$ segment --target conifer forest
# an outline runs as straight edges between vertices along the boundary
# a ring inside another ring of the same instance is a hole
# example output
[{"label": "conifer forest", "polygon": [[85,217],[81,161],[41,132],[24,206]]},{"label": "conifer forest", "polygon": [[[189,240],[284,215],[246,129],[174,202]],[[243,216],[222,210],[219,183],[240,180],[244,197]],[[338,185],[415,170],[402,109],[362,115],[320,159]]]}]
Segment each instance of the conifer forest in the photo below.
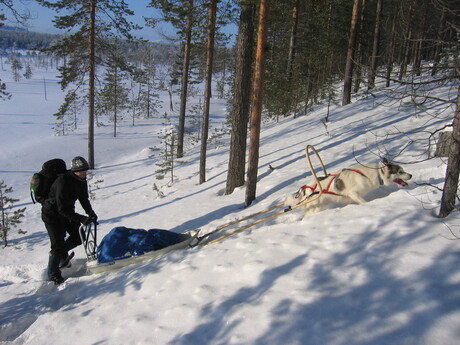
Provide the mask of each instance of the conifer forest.
[{"label": "conifer forest", "polygon": [[[152,30],[166,22],[175,28],[175,35],[165,36],[163,42],[149,42],[133,35],[132,31],[141,28],[130,20],[135,14],[124,1],[102,0],[36,0],[40,5],[56,11],[54,26],[63,31],[62,35],[43,34],[21,30],[0,29],[1,64],[10,63],[15,79],[31,77],[35,65],[47,64],[58,67],[61,87],[67,94],[56,114],[56,134],[64,135],[76,127],[78,116],[88,117],[88,157],[90,166],[94,168],[94,127],[106,123],[113,125],[113,137],[117,136],[117,123],[128,120],[135,126],[136,119],[162,116],[158,96],[160,89],[180,98],[174,146],[177,159],[185,155],[184,140],[198,115],[201,147],[200,184],[206,181],[206,157],[210,97],[226,98],[228,105],[228,121],[232,136],[226,194],[245,183],[246,139],[250,136],[247,178],[250,185],[257,173],[251,166],[257,166],[257,133],[261,116],[277,120],[282,117],[307,115],[310,108],[319,103],[348,105],[352,100],[352,95],[362,91],[372,94],[377,81],[384,81],[386,86],[401,85],[401,94],[395,93],[394,98],[404,98],[410,91],[414,104],[421,104],[430,94],[429,89],[459,78],[459,6],[456,0],[171,0],[151,1],[145,10],[143,30]],[[0,4],[14,14],[16,22],[27,24],[27,13],[16,11],[13,0],[1,0]],[[188,107],[186,99],[203,87],[203,101],[200,109]],[[7,85],[0,80],[0,98],[9,98]],[[230,25],[237,29],[231,35],[224,29]],[[250,190],[245,204],[250,204],[253,199]],[[217,95],[211,92],[211,83],[216,85]],[[424,81],[420,76],[430,76],[430,82]],[[441,100],[451,105],[455,99]],[[328,114],[324,120],[325,125],[330,120]],[[2,11],[3,25],[6,18]]]}]

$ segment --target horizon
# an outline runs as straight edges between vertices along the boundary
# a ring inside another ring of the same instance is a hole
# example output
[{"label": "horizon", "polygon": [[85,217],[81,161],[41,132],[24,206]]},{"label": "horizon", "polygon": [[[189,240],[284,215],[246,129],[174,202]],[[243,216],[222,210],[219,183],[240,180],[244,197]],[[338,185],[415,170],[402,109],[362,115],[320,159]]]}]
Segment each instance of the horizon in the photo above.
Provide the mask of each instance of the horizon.
[{"label": "horizon", "polygon": [[[26,26],[11,20],[11,13],[9,10],[5,11],[7,19],[4,24],[8,26],[25,29],[33,32],[55,34],[62,34],[65,30],[57,29],[52,22],[58,13],[57,12],[39,5],[36,1],[31,1],[13,0],[15,8],[19,13],[25,13],[29,12],[31,18],[27,20]],[[174,28],[169,23],[161,23],[158,27],[152,28],[146,26],[143,14],[146,14],[146,9],[151,0],[125,0],[130,10],[134,11],[134,15],[130,16],[130,20],[135,24],[142,26],[142,29],[133,31],[133,34],[138,38],[146,39],[150,41],[166,41],[164,34],[171,36],[175,36]],[[152,11],[149,15],[153,17],[158,16],[158,10],[149,7],[148,11]]]},{"label": "horizon", "polygon": [[[11,12],[7,8],[5,13],[7,20],[3,23],[7,26],[22,28],[33,32],[55,34],[62,34],[65,30],[58,29],[54,26],[53,21],[55,17],[59,13],[40,5],[35,1],[12,0],[15,8],[19,13],[25,13],[29,12],[31,18],[27,20],[26,25],[23,25],[11,19]],[[126,0],[129,9],[135,13],[128,19],[133,23],[143,27],[139,30],[133,30],[133,34],[136,38],[145,39],[154,42],[167,42],[167,37],[176,37],[176,30],[171,24],[164,22],[160,22],[154,29],[145,25],[144,14],[153,17],[160,17],[159,10],[146,7],[152,0]],[[230,41],[230,45],[234,43],[236,28],[235,24],[229,24],[220,30],[228,35],[232,35]]]}]

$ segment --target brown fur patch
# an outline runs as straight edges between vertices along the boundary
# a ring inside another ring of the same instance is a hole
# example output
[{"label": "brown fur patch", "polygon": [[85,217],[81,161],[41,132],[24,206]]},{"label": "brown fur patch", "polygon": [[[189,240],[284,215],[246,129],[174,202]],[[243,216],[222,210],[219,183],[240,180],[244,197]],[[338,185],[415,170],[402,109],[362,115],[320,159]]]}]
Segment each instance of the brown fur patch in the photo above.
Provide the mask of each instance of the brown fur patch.
[{"label": "brown fur patch", "polygon": [[343,191],[345,188],[345,184],[343,180],[339,178],[336,178],[334,182],[335,188],[340,191]]}]

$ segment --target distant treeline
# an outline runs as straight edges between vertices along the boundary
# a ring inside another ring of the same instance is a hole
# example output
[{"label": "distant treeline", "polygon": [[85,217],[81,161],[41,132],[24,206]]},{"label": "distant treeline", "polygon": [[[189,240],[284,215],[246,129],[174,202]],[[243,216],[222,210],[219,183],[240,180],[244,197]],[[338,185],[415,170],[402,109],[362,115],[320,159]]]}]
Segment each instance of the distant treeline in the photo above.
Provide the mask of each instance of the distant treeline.
[{"label": "distant treeline", "polygon": [[0,49],[5,50],[16,49],[39,50],[49,47],[52,43],[61,38],[61,35],[41,33],[33,32],[22,29],[18,29],[9,27],[2,27],[0,30]]},{"label": "distant treeline", "polygon": [[[44,50],[48,48],[54,43],[64,37],[63,35],[55,34],[39,33],[11,27],[4,26],[0,28],[0,53],[6,54],[10,51],[19,50]],[[176,44],[169,43],[135,41],[133,42],[124,42],[120,45],[122,50],[131,57],[134,61],[141,60],[147,47],[151,47],[154,54],[154,58],[157,63],[163,64],[170,63],[178,53],[178,48]]]}]

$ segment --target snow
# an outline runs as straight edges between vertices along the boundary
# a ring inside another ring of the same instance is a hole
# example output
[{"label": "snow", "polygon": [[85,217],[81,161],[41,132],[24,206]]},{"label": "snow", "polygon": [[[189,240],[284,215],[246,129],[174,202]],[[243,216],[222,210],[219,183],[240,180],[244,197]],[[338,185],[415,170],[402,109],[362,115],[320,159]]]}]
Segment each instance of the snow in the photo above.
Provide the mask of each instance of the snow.
[{"label": "snow", "polygon": [[[0,284],[0,344],[178,344],[185,345],[220,344],[382,345],[393,344],[428,345],[452,345],[460,343],[460,294],[459,241],[450,241],[458,231],[459,214],[455,212],[445,220],[436,218],[441,192],[427,183],[442,189],[446,163],[440,159],[426,160],[427,143],[419,130],[432,130],[452,121],[453,110],[433,101],[425,103],[425,112],[389,99],[383,91],[357,97],[346,107],[332,106],[327,130],[321,121],[326,115],[327,106],[318,106],[306,116],[282,118],[279,123],[265,122],[262,130],[256,203],[243,208],[245,188],[238,188],[232,195],[224,196],[228,157],[229,136],[225,134],[209,145],[206,183],[199,185],[199,149],[188,145],[184,163],[176,168],[174,185],[163,188],[165,198],[158,198],[151,186],[167,183],[155,179],[158,157],[151,159],[152,147],[160,147],[158,134],[163,128],[163,119],[138,120],[134,128],[128,120],[118,126],[118,135],[113,139],[111,125],[96,128],[96,165],[90,184],[94,197],[92,204],[100,219],[99,239],[116,226],[140,228],[160,228],[181,232],[200,228],[203,234],[227,223],[273,206],[311,179],[311,173],[304,155],[305,146],[310,143],[318,150],[329,172],[360,163],[376,163],[378,155],[402,153],[397,161],[418,163],[402,165],[414,176],[408,187],[381,189],[373,193],[366,204],[333,208],[306,218],[299,209],[275,217],[211,245],[172,252],[155,260],[96,275],[86,274],[84,250],[78,246],[72,268],[62,271],[68,280],[58,288],[43,281],[49,250],[49,240],[40,217],[40,206],[31,204],[28,188],[29,179],[45,160],[59,156],[68,162],[76,155],[86,156],[86,119],[81,120],[77,131],[66,136],[54,136],[54,116],[63,99],[54,70],[35,70],[33,79],[14,82],[9,70],[0,72],[13,98],[1,102],[0,117],[0,179],[13,188],[17,207],[27,207],[26,216],[20,227],[27,234],[10,233],[10,246],[1,249]],[[225,101],[213,98],[211,113],[213,127],[220,128],[225,119]],[[439,97],[454,97],[455,87],[441,86],[435,91]],[[238,228],[234,225],[218,234],[225,234]],[[44,78],[47,86],[47,100],[44,96]]]}]

